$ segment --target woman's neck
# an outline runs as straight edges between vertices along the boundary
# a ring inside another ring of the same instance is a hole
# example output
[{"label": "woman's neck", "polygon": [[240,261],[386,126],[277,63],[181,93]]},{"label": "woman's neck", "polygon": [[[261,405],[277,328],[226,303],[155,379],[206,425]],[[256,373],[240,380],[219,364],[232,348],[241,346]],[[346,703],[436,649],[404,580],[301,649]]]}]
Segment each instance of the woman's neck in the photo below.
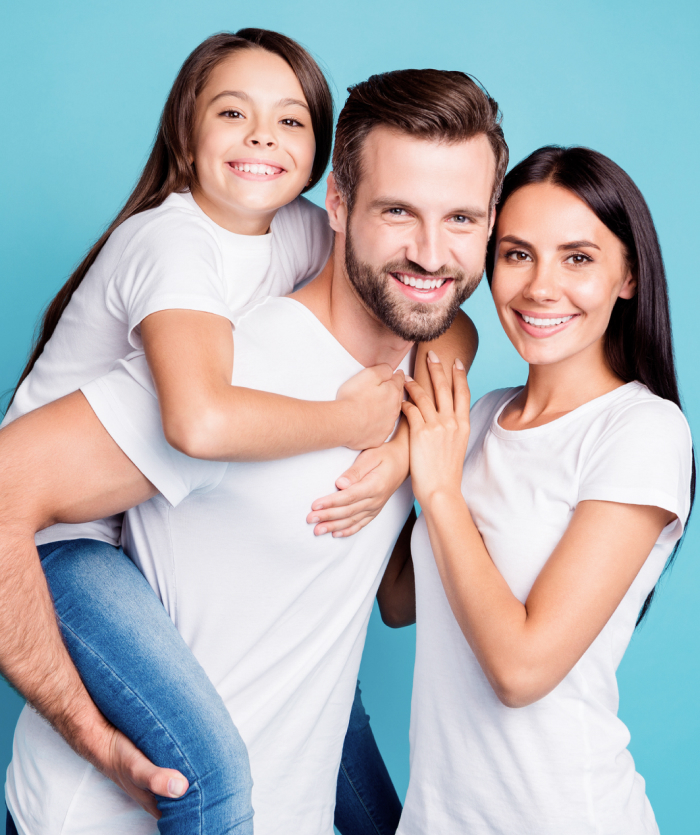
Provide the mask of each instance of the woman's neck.
[{"label": "woman's neck", "polygon": [[507,405],[499,420],[499,424],[505,429],[516,430],[531,428],[549,423],[586,403],[623,385],[624,381],[611,370],[606,360],[602,340],[588,349],[557,363],[530,365],[527,383],[522,392]]}]

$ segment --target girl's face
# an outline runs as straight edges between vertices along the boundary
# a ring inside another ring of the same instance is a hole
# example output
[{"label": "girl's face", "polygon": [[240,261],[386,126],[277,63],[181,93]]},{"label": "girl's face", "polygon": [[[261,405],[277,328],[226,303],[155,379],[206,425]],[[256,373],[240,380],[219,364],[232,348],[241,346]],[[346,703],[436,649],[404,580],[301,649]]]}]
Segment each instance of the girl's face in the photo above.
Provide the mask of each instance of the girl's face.
[{"label": "girl's face", "polygon": [[630,273],[623,244],[598,218],[584,202],[568,190],[550,183],[523,186],[508,199],[499,216],[496,231],[496,255],[492,286],[492,293],[503,328],[520,355],[530,364],[543,365],[561,362],[586,352],[599,361],[603,358],[603,339],[616,298],[632,298],[636,291],[636,282]]},{"label": "girl's face", "polygon": [[258,48],[238,50],[216,66],[197,100],[196,120],[191,152],[198,180],[193,194],[200,206],[215,222],[231,231],[243,234],[264,234],[275,212],[298,196],[309,180],[315,153],[315,142],[308,106],[299,81],[289,65],[279,56]]}]

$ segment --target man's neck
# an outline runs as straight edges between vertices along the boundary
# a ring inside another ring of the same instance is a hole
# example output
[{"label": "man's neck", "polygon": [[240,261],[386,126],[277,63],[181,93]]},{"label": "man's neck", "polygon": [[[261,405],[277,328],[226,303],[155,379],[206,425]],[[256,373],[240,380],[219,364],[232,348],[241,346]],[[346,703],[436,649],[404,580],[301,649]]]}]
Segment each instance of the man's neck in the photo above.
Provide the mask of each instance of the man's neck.
[{"label": "man's neck", "polygon": [[387,363],[395,370],[413,345],[392,332],[367,310],[347,277],[344,262],[344,253],[341,236],[336,236],[336,246],[322,272],[311,282],[291,296],[309,309],[351,355],[365,367]]}]

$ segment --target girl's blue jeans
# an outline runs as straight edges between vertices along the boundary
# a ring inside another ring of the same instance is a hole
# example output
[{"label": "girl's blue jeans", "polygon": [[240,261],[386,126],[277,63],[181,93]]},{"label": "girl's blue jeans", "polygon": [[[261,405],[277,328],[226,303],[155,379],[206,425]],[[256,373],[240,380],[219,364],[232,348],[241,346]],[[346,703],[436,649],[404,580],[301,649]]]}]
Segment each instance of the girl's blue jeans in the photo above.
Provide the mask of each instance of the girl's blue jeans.
[{"label": "girl's blue jeans", "polygon": [[[252,783],[246,747],[218,693],[188,648],[145,578],[122,550],[99,541],[83,539],[51,543],[38,547],[66,645],[95,703],[112,724],[122,731],[156,765],[180,770],[191,786],[181,799],[157,798],[162,815],[157,827],[163,835],[253,835]],[[335,823],[342,835],[394,835],[402,808],[375,741],[357,687],[338,776]]]}]

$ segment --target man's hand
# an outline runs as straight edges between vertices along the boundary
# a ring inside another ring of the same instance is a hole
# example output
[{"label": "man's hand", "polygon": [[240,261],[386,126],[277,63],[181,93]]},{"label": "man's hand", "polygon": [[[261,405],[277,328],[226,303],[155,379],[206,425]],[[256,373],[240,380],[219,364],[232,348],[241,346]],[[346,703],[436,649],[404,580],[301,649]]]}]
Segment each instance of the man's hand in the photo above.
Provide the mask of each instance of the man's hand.
[{"label": "man's hand", "polygon": [[57,522],[80,522],[101,518],[134,506],[156,494],[155,488],[126,457],[102,426],[82,394],[78,392],[29,413],[0,430],[0,643],[0,672],[64,737],[74,750],[117,783],[152,814],[159,816],[151,792],[180,797],[175,782],[168,791],[169,780],[185,780],[179,772],[157,768],[105,719],[91,699],[67,651],[59,629],[51,597],[34,542],[34,533]]}]

